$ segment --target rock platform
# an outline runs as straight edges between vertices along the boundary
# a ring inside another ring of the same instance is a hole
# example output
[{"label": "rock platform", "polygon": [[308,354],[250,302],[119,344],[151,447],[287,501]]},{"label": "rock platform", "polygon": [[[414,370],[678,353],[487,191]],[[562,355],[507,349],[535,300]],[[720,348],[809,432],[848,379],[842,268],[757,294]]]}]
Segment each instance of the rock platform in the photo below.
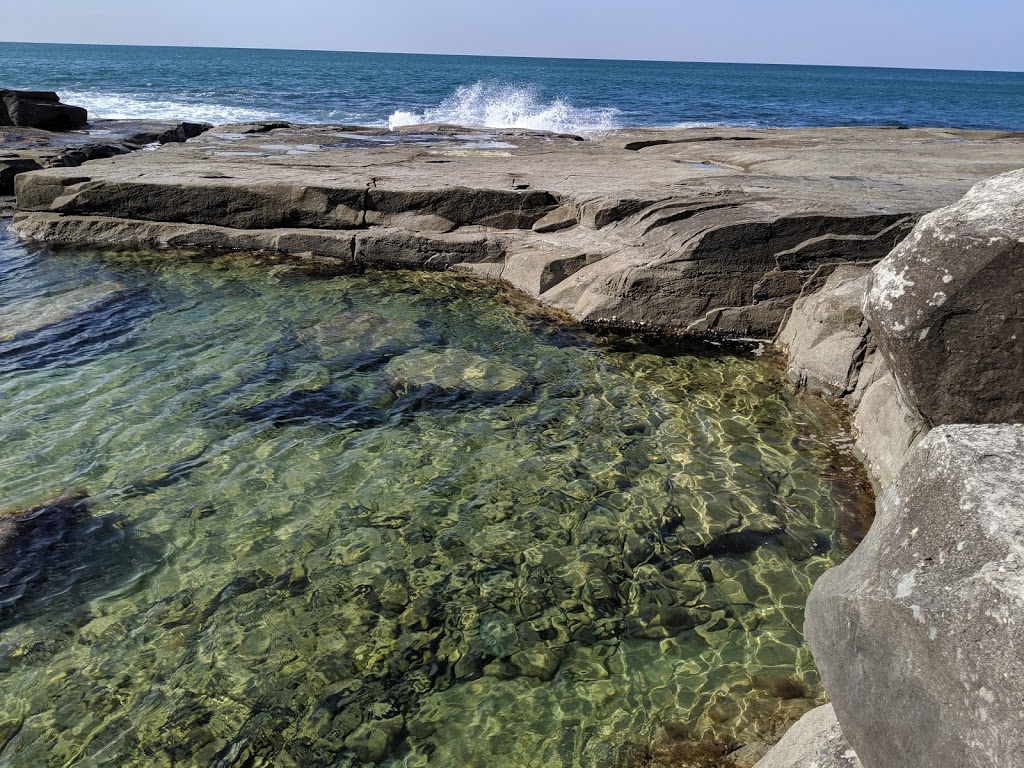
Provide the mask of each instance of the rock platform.
[{"label": "rock platform", "polygon": [[179,145],[91,162],[86,168],[56,168],[17,176],[15,232],[45,241],[277,251],[348,263],[453,268],[501,279],[586,323],[755,338],[773,338],[796,299],[821,287],[838,265],[871,265],[886,255],[928,211],[955,201],[976,181],[1024,164],[1024,134],[928,129],[663,129],[620,132],[596,139],[512,130],[473,131],[453,126],[421,126],[393,131],[352,127],[261,123],[218,127]]}]

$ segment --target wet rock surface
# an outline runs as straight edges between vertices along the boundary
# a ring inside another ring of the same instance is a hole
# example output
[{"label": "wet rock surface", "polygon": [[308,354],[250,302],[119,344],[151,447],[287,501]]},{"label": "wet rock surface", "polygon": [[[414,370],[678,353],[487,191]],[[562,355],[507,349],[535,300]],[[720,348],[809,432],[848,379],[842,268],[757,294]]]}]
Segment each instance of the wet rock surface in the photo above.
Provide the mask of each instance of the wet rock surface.
[{"label": "wet rock surface", "polygon": [[772,338],[795,299],[820,287],[837,266],[875,263],[905,236],[921,214],[957,199],[971,181],[1019,164],[1024,142],[1017,134],[936,130],[816,129],[745,131],[710,129],[629,131],[594,140],[513,130],[471,131],[454,127],[422,126],[393,132],[342,126],[296,126],[279,123],[220,127],[182,145],[94,163],[85,174],[57,170],[20,176],[15,228],[24,235],[46,240],[265,249],[368,263],[465,269],[508,281],[546,303],[590,323]]},{"label": "wet rock surface", "polygon": [[867,320],[908,405],[928,424],[1018,422],[1024,420],[1024,356],[1021,352],[1024,335],[1024,169],[983,181],[955,204],[927,215],[917,226],[912,234],[872,271],[864,303]]},{"label": "wet rock surface", "polygon": [[1024,551],[1024,427],[1008,425],[956,425],[935,428],[923,439],[879,501],[877,518],[860,547],[843,565],[828,572],[817,582],[808,602],[805,630],[844,732],[867,766],[905,766],[908,754],[918,763],[969,766],[1014,766],[1024,748],[1024,666],[1017,650],[1024,641],[1021,619],[1024,595],[1020,572]]}]

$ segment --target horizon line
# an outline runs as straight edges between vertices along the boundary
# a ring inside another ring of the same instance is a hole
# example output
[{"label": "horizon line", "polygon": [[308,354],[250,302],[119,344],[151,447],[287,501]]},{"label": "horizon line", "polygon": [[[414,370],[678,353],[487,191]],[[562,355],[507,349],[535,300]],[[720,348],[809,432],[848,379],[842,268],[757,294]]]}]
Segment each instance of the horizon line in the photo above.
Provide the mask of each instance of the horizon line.
[{"label": "horizon line", "polygon": [[943,72],[971,72],[1001,74],[1024,74],[1024,69],[1018,70],[963,69],[946,67],[934,67],[852,64],[809,64],[805,63],[705,60],[599,58],[589,57],[460,53],[448,53],[405,51],[362,51],[319,48],[268,48],[256,46],[210,46],[178,44],[102,43],[20,41],[0,40],[0,45],[76,46],[87,47],[152,48],[165,48],[193,50],[274,51],[297,53],[322,53],[443,57],[488,58],[624,63],[681,64],[710,64],[748,66],[809,67],[853,69],[871,69]]}]

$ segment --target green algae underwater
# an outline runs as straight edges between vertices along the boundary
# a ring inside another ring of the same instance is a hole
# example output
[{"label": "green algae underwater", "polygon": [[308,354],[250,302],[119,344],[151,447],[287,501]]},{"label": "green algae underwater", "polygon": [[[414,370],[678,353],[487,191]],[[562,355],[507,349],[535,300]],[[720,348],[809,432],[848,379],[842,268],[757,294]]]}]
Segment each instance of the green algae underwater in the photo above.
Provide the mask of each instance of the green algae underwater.
[{"label": "green algae underwater", "polygon": [[776,739],[784,726],[823,698],[801,630],[805,598],[816,578],[857,544],[871,498],[862,472],[842,446],[844,424],[824,403],[789,392],[777,361],[742,350],[603,337],[566,325],[498,284],[409,271],[323,275],[254,257],[45,249],[0,236],[0,766],[104,765],[189,766],[725,766],[723,754],[742,744]]}]

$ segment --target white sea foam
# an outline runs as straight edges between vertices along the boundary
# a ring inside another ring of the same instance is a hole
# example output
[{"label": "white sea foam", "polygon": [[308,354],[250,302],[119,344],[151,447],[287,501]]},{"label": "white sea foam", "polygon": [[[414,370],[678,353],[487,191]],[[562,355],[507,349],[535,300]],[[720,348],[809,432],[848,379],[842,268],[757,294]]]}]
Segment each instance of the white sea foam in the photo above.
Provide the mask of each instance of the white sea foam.
[{"label": "white sea foam", "polygon": [[132,95],[91,91],[62,91],[62,101],[84,107],[88,110],[90,117],[104,119],[158,119],[187,120],[220,124],[273,119],[279,119],[274,113],[241,107],[233,107],[207,102],[155,98],[149,99]]},{"label": "white sea foam", "polygon": [[734,121],[730,122],[714,121],[686,121],[669,125],[664,127],[676,129],[705,128],[757,128],[761,126],[755,121]]},{"label": "white sea foam", "polygon": [[608,108],[579,108],[557,98],[549,102],[542,101],[532,89],[500,84],[478,82],[472,85],[460,87],[436,107],[419,112],[395,110],[387,121],[390,128],[429,123],[446,123],[472,127],[503,128],[517,128],[565,133],[597,134],[620,128],[619,110]]}]

